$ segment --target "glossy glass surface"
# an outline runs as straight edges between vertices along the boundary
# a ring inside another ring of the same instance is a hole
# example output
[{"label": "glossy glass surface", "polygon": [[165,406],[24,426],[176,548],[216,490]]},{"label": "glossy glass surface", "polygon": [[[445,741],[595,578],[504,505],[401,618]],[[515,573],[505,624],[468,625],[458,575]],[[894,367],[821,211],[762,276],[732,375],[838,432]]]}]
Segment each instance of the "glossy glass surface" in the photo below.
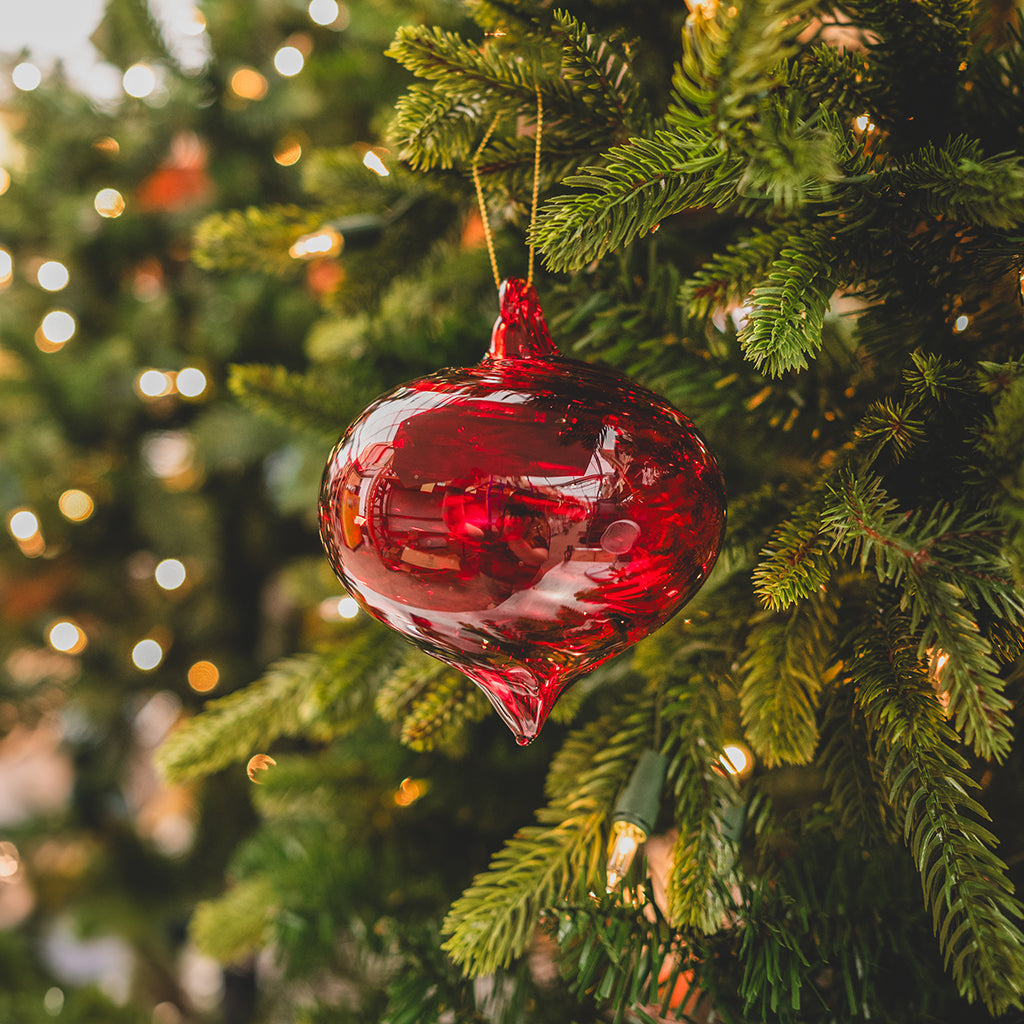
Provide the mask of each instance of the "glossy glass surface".
[{"label": "glossy glass surface", "polygon": [[365,609],[429,653],[462,671],[482,687],[521,744],[535,738],[559,694],[576,678],[630,646],[675,614],[703,583],[717,556],[725,523],[724,484],[714,459],[693,424],[662,399],[613,371],[562,358],[551,341],[533,287],[515,280],[506,283],[489,353],[477,367],[445,370],[397,388],[374,402],[348,430],[328,459],[320,497],[320,534],[338,577]]}]

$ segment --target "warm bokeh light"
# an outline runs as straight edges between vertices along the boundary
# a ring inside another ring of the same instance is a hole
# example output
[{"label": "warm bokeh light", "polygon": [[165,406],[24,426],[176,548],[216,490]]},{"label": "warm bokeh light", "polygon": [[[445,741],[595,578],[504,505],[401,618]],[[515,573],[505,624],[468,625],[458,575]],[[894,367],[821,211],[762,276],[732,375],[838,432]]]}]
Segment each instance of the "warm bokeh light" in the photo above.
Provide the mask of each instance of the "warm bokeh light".
[{"label": "warm bokeh light", "polygon": [[319,603],[319,614],[322,619],[328,622],[354,618],[359,612],[359,604],[350,596],[346,595],[339,597],[333,597],[325,599]]},{"label": "warm bokeh light", "polygon": [[48,642],[53,649],[59,652],[69,654],[77,654],[84,650],[87,644],[87,639],[83,630],[75,623],[69,620],[62,620],[53,624],[48,631],[47,638]]},{"label": "warm bokeh light", "polygon": [[0,879],[9,879],[16,875],[20,868],[20,855],[15,845],[7,840],[0,842]]},{"label": "warm bokeh light", "polygon": [[343,246],[343,238],[341,234],[333,229],[325,227],[319,231],[302,236],[289,249],[290,256],[297,259],[310,259],[323,256],[330,256],[338,254]]},{"label": "warm bokeh light", "polygon": [[182,33],[188,36],[200,36],[206,30],[207,24],[206,19],[202,12],[196,7],[191,7],[180,20],[179,24],[179,28]]},{"label": "warm bokeh light", "polygon": [[137,643],[134,647],[131,655],[132,661],[136,667],[144,671],[150,671],[158,667],[164,656],[164,651],[161,645],[154,639],[148,638]]},{"label": "warm bokeh light", "polygon": [[35,513],[28,509],[20,509],[11,514],[8,519],[8,529],[15,539],[21,541],[27,541],[40,533],[40,523]]},{"label": "warm bokeh light", "polygon": [[194,476],[194,445],[188,433],[184,431],[166,431],[151,435],[144,439],[142,446],[142,456],[147,469],[157,478],[170,482],[177,480],[184,482]]},{"label": "warm bokeh light", "polygon": [[61,290],[69,283],[70,276],[67,267],[59,261],[49,260],[41,264],[37,271],[37,281],[43,289],[53,292]]},{"label": "warm bokeh light", "polygon": [[876,130],[876,126],[867,114],[862,114],[854,119],[854,124],[858,131],[863,132],[872,132]]},{"label": "warm bokeh light", "polygon": [[970,325],[970,320],[968,316],[964,315],[960,315],[954,323],[953,329],[957,333],[963,332]]},{"label": "warm bokeh light", "polygon": [[81,522],[90,518],[94,510],[94,502],[89,494],[79,489],[68,489],[62,493],[58,501],[58,506],[62,514],[69,520],[75,522]]},{"label": "warm bokeh light", "polygon": [[279,142],[274,152],[274,158],[275,162],[282,166],[291,166],[298,162],[302,155],[302,147],[300,142],[294,137],[287,137]]},{"label": "warm bokeh light", "polygon": [[730,741],[725,744],[719,759],[721,765],[727,773],[734,776],[738,782],[742,782],[752,773],[754,765],[753,754],[746,745],[737,741]]},{"label": "warm bokeh light", "polygon": [[154,577],[158,585],[165,590],[175,590],[183,585],[187,577],[187,573],[184,565],[179,559],[163,559],[155,568]]},{"label": "warm bokeh light", "polygon": [[315,23],[322,26],[330,26],[337,20],[340,10],[338,3],[334,0],[310,0],[308,7],[309,18]]},{"label": "warm bokeh light", "polygon": [[21,91],[33,91],[41,85],[42,77],[40,69],[33,63],[25,61],[16,65],[11,72],[11,78],[14,85]]},{"label": "warm bokeh light", "polygon": [[11,254],[7,249],[0,247],[0,289],[10,284],[13,278],[13,258]]},{"label": "warm bokeh light", "polygon": [[407,807],[419,800],[427,792],[427,784],[425,780],[416,780],[407,777],[400,784],[394,795],[394,803],[400,807]]},{"label": "warm bokeh light", "polygon": [[278,73],[284,77],[292,77],[300,73],[304,65],[305,59],[302,53],[296,46],[286,45],[279,48],[275,54],[273,60],[274,66]]},{"label": "warm bokeh light", "polygon": [[216,666],[211,662],[203,660],[193,664],[188,671],[188,684],[196,692],[205,693],[215,688],[219,682],[220,674]]},{"label": "warm bokeh light", "polygon": [[144,98],[150,96],[156,88],[157,80],[154,69],[145,63],[136,63],[126,70],[122,78],[122,85],[125,93],[135,98]]},{"label": "warm bokeh light", "polygon": [[53,310],[45,315],[40,326],[41,334],[46,341],[56,346],[61,346],[73,337],[77,326],[74,317],[65,310]]},{"label": "warm bokeh light", "polygon": [[372,150],[368,150],[363,157],[363,164],[369,169],[380,176],[389,176],[390,172],[378,154]]},{"label": "warm bokeh light", "polygon": [[252,68],[246,67],[241,67],[232,74],[229,85],[231,91],[241,99],[256,101],[263,99],[266,95],[268,90],[268,83],[266,78],[259,72]]},{"label": "warm bokeh light", "polygon": [[186,398],[193,398],[198,397],[204,393],[207,387],[207,378],[201,370],[195,367],[187,367],[179,371],[176,378],[176,386],[179,393]]},{"label": "warm bokeh light", "polygon": [[4,168],[0,166],[0,195],[5,194],[9,189],[11,182],[11,178],[9,172]]},{"label": "warm bokeh light", "polygon": [[95,149],[110,156],[115,156],[119,155],[120,147],[116,139],[112,137],[107,136],[97,139],[93,145]]},{"label": "warm bokeh light", "polygon": [[270,767],[276,765],[276,761],[270,756],[265,754],[258,754],[249,759],[247,766],[247,774],[250,780],[258,784],[263,784],[256,778],[257,772],[268,770]]},{"label": "warm bokeh light", "polygon": [[99,214],[106,218],[118,218],[125,210],[125,201],[121,193],[113,188],[105,188],[98,191],[94,199],[94,207]]},{"label": "warm bokeh light", "polygon": [[136,388],[141,395],[146,398],[159,398],[172,393],[174,389],[173,381],[167,373],[154,369],[150,369],[140,373],[136,381]]}]

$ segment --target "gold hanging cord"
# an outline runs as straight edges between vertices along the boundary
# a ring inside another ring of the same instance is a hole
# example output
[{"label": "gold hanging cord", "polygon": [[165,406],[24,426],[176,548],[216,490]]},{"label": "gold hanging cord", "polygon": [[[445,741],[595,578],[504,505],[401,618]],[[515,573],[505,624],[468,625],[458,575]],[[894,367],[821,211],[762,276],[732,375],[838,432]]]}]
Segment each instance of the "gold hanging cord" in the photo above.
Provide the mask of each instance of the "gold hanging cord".
[{"label": "gold hanging cord", "polygon": [[[478,166],[480,157],[491,137],[501,116],[500,112],[495,117],[484,136],[472,159],[471,168],[488,252],[496,287],[500,290],[501,280],[496,257],[493,236],[488,219],[483,191]],[[536,219],[538,205],[543,117],[542,97],[539,83],[536,87],[537,106],[534,163],[534,172],[529,229],[531,235]],[[532,284],[535,247],[530,243],[529,254],[527,284]]]}]

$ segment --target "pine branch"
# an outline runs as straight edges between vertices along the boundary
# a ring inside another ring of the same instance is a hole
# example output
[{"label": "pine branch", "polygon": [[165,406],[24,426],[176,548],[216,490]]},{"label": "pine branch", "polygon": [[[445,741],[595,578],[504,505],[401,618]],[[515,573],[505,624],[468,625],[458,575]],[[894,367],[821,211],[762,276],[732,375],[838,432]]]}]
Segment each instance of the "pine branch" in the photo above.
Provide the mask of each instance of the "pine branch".
[{"label": "pine branch", "polygon": [[[561,775],[567,758],[579,768],[570,788],[537,812],[538,825],[521,828],[493,857],[488,870],[476,876],[472,884],[452,906],[442,929],[449,936],[443,947],[467,973],[475,977],[506,966],[523,953],[534,932],[543,909],[565,894],[573,884],[597,884],[606,826],[614,798],[625,783],[649,737],[651,718],[650,702],[630,698],[617,711],[572,733],[566,743],[568,752],[551,773]],[[549,780],[549,791],[561,788]]]},{"label": "pine branch", "polygon": [[967,773],[967,763],[956,749],[956,738],[946,722],[928,674],[917,655],[911,622],[890,613],[858,638],[851,667],[860,703],[875,735],[878,757],[885,760],[884,776],[892,804],[905,822],[905,837],[921,877],[923,892],[946,964],[962,994],[971,1002],[981,1000],[994,1015],[1024,1004],[1024,937],[1016,924],[1023,914],[1001,862],[992,851],[998,841],[977,819],[988,820],[987,812],[967,793],[978,786]]},{"label": "pine branch", "polygon": [[456,751],[463,746],[465,730],[470,724],[483,720],[491,710],[490,704],[480,689],[462,673],[420,652],[414,650],[409,652],[404,662],[378,690],[375,704],[378,714],[387,721],[401,721],[401,742],[413,750],[426,751],[436,749]]},{"label": "pine branch", "polygon": [[724,252],[705,262],[699,271],[682,284],[679,294],[679,302],[692,317],[707,317],[716,309],[745,303],[753,287],[764,278],[795,229],[795,224],[788,224],[768,231],[758,228],[726,248]]},{"label": "pine branch", "polygon": [[[614,1021],[621,1021],[628,1010],[637,1015],[658,1002],[668,1003],[686,966],[685,949],[650,904],[629,905],[616,897],[605,897],[591,902],[562,905],[547,915],[547,922],[561,950],[561,970],[572,992],[581,1000],[588,995],[615,1014]],[[668,1006],[663,1004],[661,1015],[668,1014]],[[653,1020],[645,1016],[638,1019]]]},{"label": "pine branch", "polygon": [[181,782],[195,780],[233,764],[241,768],[254,752],[265,751],[280,736],[296,736],[322,742],[347,732],[369,714],[375,682],[393,664],[403,647],[393,634],[374,623],[365,626],[330,648],[277,661],[257,683],[208,703],[199,715],[183,724],[167,738],[155,757],[158,768],[170,781]]},{"label": "pine branch", "polygon": [[542,208],[530,240],[544,252],[546,266],[555,271],[577,269],[653,230],[664,218],[692,207],[704,205],[723,206],[735,197],[735,184],[742,166],[740,158],[728,156],[710,135],[659,130],[652,138],[634,138],[627,144],[611,148],[604,165],[587,167],[563,180],[565,184],[579,191],[550,199]]},{"label": "pine branch", "polygon": [[358,410],[365,395],[358,380],[353,381],[352,377],[330,382],[314,373],[301,374],[289,371],[283,367],[251,363],[230,367],[228,385],[232,393],[249,408],[294,428],[306,429],[325,439],[329,443],[336,441],[339,432]]},{"label": "pine branch", "polygon": [[667,703],[661,714],[669,736],[665,751],[671,756],[667,776],[675,795],[675,823],[678,829],[667,886],[667,917],[672,926],[709,933],[721,928],[736,855],[736,839],[727,821],[738,800],[735,785],[723,771],[720,758],[724,743],[721,726],[723,716],[716,683],[700,674],[666,692]]},{"label": "pine branch", "polygon": [[834,562],[829,549],[829,540],[823,533],[821,519],[821,497],[799,505],[787,520],[777,527],[770,541],[762,551],[753,573],[755,588],[764,605],[772,611],[782,610],[815,594],[824,587],[832,574]]},{"label": "pine branch", "polygon": [[647,118],[647,105],[640,92],[638,80],[632,71],[628,57],[621,43],[592,31],[566,11],[558,10],[553,13],[562,51],[562,76],[590,110],[595,126],[603,123],[605,137],[613,139],[639,127]]},{"label": "pine branch", "polygon": [[834,537],[836,548],[854,558],[859,556],[862,569],[872,560],[879,579],[902,588],[904,606],[910,608],[913,628],[920,628],[919,650],[938,650],[950,656],[942,677],[943,689],[949,693],[949,711],[958,729],[981,757],[1002,760],[1010,749],[1012,728],[1004,684],[988,643],[968,609],[988,606],[999,616],[1019,625],[1024,619],[1024,609],[1008,575],[1006,562],[999,553],[997,524],[983,514],[965,515],[943,505],[924,513],[904,514],[887,496],[876,478],[868,476],[861,480],[846,473],[825,511],[824,524]]},{"label": "pine branch", "polygon": [[741,706],[746,735],[754,750],[769,767],[783,763],[807,764],[813,758],[818,739],[817,708],[820,691],[836,670],[830,664],[836,624],[836,605],[833,597],[820,592],[799,603],[785,615],[763,616],[750,632],[741,669]]},{"label": "pine branch", "polygon": [[263,875],[255,875],[237,882],[215,899],[200,901],[194,909],[189,926],[190,935],[199,951],[225,965],[238,962],[264,948],[269,938],[274,918],[278,911],[278,899],[270,880]]},{"label": "pine branch", "polygon": [[840,282],[840,272],[835,263],[835,240],[826,228],[815,225],[793,236],[772,264],[766,279],[753,289],[750,304],[750,315],[739,336],[740,343],[747,357],[761,370],[773,376],[806,368],[809,356],[818,352],[822,343],[822,326],[833,293]]},{"label": "pine branch", "polygon": [[300,236],[316,231],[325,221],[324,212],[292,206],[279,205],[211,214],[199,223],[194,232],[192,257],[202,269],[228,272],[260,272],[279,275],[296,274],[298,263],[289,256],[289,248]]},{"label": "pine branch", "polygon": [[876,761],[863,712],[857,703],[854,687],[847,685],[833,686],[823,709],[820,743],[814,764],[822,773],[829,796],[829,809],[842,832],[857,839],[867,847],[890,841],[895,834],[892,810],[888,802],[888,792],[883,783],[881,765]]},{"label": "pine branch", "polygon": [[977,140],[960,135],[939,148],[929,142],[898,170],[900,181],[891,184],[907,193],[912,201],[933,216],[944,216],[973,225],[1008,230],[1018,228],[1024,218],[1024,158],[1015,154],[984,155]]},{"label": "pine branch", "polygon": [[995,509],[1006,532],[1004,550],[1018,586],[1024,586],[1024,370],[1017,364],[1002,365],[982,364],[992,389],[1000,389],[992,418],[984,427],[979,443],[979,450],[987,474],[997,482]]},{"label": "pine branch", "polygon": [[460,96],[439,90],[431,86],[414,83],[398,101],[388,134],[396,148],[399,159],[416,171],[425,171],[433,168],[450,169],[469,160],[478,145],[483,111],[480,105],[472,105]]}]

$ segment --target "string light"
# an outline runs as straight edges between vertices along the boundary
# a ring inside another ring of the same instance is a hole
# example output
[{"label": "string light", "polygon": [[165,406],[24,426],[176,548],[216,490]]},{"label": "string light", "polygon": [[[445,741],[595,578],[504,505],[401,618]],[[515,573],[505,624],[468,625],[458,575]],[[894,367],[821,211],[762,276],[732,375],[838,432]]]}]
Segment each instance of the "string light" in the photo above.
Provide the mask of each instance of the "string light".
[{"label": "string light", "polygon": [[343,249],[344,239],[339,232],[329,227],[325,227],[315,232],[302,236],[290,247],[289,252],[290,256],[297,259],[310,259],[337,255]]},{"label": "string light", "polygon": [[27,60],[16,65],[11,72],[11,78],[14,85],[21,91],[32,91],[39,87],[42,81],[42,73],[36,65]]},{"label": "string light", "polygon": [[379,155],[372,150],[368,150],[364,155],[362,162],[364,166],[380,176],[389,176],[390,172]]},{"label": "string light", "polygon": [[20,508],[9,514],[7,522],[8,529],[22,553],[28,557],[37,557],[45,551],[45,544],[38,517],[33,511],[27,508]]},{"label": "string light", "polygon": [[294,136],[288,136],[280,141],[274,151],[273,158],[280,166],[291,166],[298,162],[302,155],[302,147],[300,141]]},{"label": "string light", "polygon": [[205,693],[215,688],[219,681],[220,673],[216,666],[211,662],[203,660],[195,663],[189,669],[187,678],[190,687],[196,692]]},{"label": "string light", "polygon": [[606,888],[609,893],[616,891],[628,873],[638,850],[648,837],[656,821],[667,765],[664,755],[650,749],[643,752],[615,807],[607,854],[606,875]]},{"label": "string light", "polygon": [[79,489],[68,489],[62,493],[58,501],[58,508],[67,520],[74,522],[81,522],[90,518],[94,510],[94,502],[89,494]]},{"label": "string light", "polygon": [[738,741],[729,741],[723,747],[719,762],[726,772],[734,777],[738,783],[744,781],[753,773],[754,763],[753,754],[746,745]]},{"label": "string light", "polygon": [[229,84],[230,90],[239,98],[252,101],[258,101],[265,97],[269,89],[267,80],[261,73],[252,68],[243,66],[239,68],[232,74]]},{"label": "string light", "polygon": [[134,665],[142,671],[151,671],[159,666],[164,656],[164,651],[161,645],[155,640],[151,638],[147,638],[138,642],[132,650],[131,659]]},{"label": "string light", "polygon": [[332,25],[338,18],[340,10],[337,0],[310,0],[308,7],[309,16],[314,23],[323,26]]},{"label": "string light", "polygon": [[77,654],[84,650],[87,645],[87,638],[85,633],[77,624],[70,620],[62,620],[53,624],[48,631],[47,640],[51,647],[58,652],[69,654]]},{"label": "string light", "polygon": [[403,807],[409,807],[427,793],[428,786],[425,780],[416,780],[405,777],[399,785],[393,797],[396,806]]},{"label": "string light", "polygon": [[132,97],[141,99],[150,96],[156,88],[157,84],[156,74],[153,68],[147,64],[139,62],[126,69],[122,77],[122,86],[126,94]]},{"label": "string light", "polygon": [[168,373],[154,369],[148,369],[139,374],[136,380],[136,390],[145,398],[153,399],[163,397],[173,393],[174,383]]},{"label": "string light", "polygon": [[302,53],[296,46],[286,45],[279,48],[276,52],[273,59],[275,70],[283,77],[294,77],[302,71],[305,59]]},{"label": "string light", "polygon": [[970,320],[968,316],[964,315],[960,315],[954,323],[953,328],[954,332],[961,333],[969,326]]},{"label": "string light", "polygon": [[155,568],[154,577],[158,585],[165,590],[174,590],[180,588],[184,583],[187,577],[186,567],[179,559],[163,559]]},{"label": "string light", "polygon": [[116,188],[105,188],[98,191],[94,199],[94,207],[101,216],[107,218],[117,218],[125,211],[125,201],[122,195]]},{"label": "string light", "polygon": [[22,509],[10,514],[8,521],[8,528],[15,540],[27,540],[39,532],[40,528],[38,517],[31,510]]},{"label": "string light", "polygon": [[207,387],[207,378],[201,370],[195,367],[187,367],[178,372],[175,383],[179,393],[186,398],[196,398],[203,394]]},{"label": "string light", "polygon": [[319,604],[319,613],[321,618],[326,621],[336,621],[340,619],[351,619],[359,614],[359,606],[355,599],[347,595],[339,598],[334,597],[326,599]]},{"label": "string light", "polygon": [[272,766],[276,766],[276,762],[270,755],[264,754],[258,754],[251,757],[247,765],[247,774],[250,780],[257,784],[263,784],[256,778],[257,772],[266,771]]},{"label": "string light", "polygon": [[58,261],[50,260],[41,264],[37,271],[37,281],[44,290],[52,292],[59,291],[66,287],[69,282],[70,276],[67,267]]},{"label": "string light", "polygon": [[65,310],[52,310],[43,317],[39,330],[43,339],[55,348],[60,348],[75,335],[77,326],[74,317]]}]

